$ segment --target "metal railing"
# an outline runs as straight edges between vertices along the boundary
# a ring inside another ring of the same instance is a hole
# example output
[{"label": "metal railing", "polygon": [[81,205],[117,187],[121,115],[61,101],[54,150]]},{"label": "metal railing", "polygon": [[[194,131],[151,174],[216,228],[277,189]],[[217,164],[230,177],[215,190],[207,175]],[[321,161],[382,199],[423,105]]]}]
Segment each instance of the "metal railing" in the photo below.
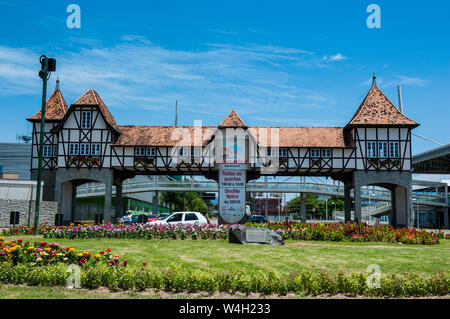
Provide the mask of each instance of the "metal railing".
[{"label": "metal railing", "polygon": [[[249,182],[247,185],[247,192],[292,193],[307,193],[334,196],[344,196],[344,189],[343,185],[335,185],[315,183],[283,182]],[[122,189],[122,194],[159,191],[186,191],[209,192],[218,192],[218,184],[214,181],[166,181],[154,180],[156,181],[124,182]],[[415,204],[434,206],[448,206],[446,199],[438,194],[430,194],[417,192],[413,192],[413,199]],[[391,202],[391,192],[387,190],[374,189],[370,190],[365,187],[361,187],[361,198],[387,202]],[[105,189],[105,184],[85,184],[77,188],[77,197],[91,197],[104,195]],[[355,193],[351,190],[350,194],[353,198]],[[115,192],[115,187],[113,187],[113,195]]]}]

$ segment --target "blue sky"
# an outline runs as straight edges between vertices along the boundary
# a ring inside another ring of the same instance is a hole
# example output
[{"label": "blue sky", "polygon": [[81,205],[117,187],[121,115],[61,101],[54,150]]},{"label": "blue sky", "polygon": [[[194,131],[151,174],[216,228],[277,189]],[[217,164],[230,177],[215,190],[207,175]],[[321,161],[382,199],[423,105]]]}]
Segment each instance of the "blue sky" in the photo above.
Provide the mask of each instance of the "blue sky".
[{"label": "blue sky", "polygon": [[[444,143],[449,143],[450,59],[449,30],[450,2],[446,1],[220,1],[20,1],[0,1],[0,107],[2,111],[0,122],[1,142],[14,142],[18,133],[25,133],[30,129],[25,119],[40,109],[41,82],[37,75],[39,68],[38,58],[42,53],[57,59],[57,71],[50,80],[48,95],[54,90],[56,76],[60,77],[62,93],[69,105],[91,87],[99,93],[119,124],[173,125],[175,100],[179,101],[179,124],[192,126],[194,120],[201,119],[205,125],[217,125],[233,107],[248,125],[283,126],[343,126],[348,122],[369,89],[372,73],[376,72],[378,85],[393,102],[397,105],[397,85],[402,85],[405,114],[422,124],[414,132]],[[72,2],[81,7],[81,29],[68,29],[66,8]],[[368,29],[366,8],[372,2],[381,7],[381,29]],[[437,146],[414,137],[413,154]]]}]

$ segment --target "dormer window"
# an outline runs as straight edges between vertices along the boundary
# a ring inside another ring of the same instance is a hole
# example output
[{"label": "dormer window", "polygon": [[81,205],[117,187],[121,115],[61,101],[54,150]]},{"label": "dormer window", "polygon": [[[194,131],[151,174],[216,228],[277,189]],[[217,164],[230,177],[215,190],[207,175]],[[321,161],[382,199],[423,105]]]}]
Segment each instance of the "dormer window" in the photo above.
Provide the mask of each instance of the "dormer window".
[{"label": "dormer window", "polygon": [[379,158],[386,158],[388,157],[388,153],[387,142],[379,142],[378,145],[378,154]]},{"label": "dormer window", "polygon": [[331,148],[325,148],[323,149],[322,150],[322,158],[331,158]]},{"label": "dormer window", "polygon": [[367,147],[367,157],[370,158],[375,158],[377,157],[376,142],[370,141],[368,141],[366,145]]},{"label": "dormer window", "polygon": [[53,149],[52,145],[44,145],[43,148],[43,157],[47,158],[52,157],[52,153]]},{"label": "dormer window", "polygon": [[311,158],[312,158],[316,159],[321,157],[321,150],[317,148],[314,148],[310,150],[310,154]]},{"label": "dormer window", "polygon": [[145,147],[136,147],[135,150],[135,156],[145,156]]},{"label": "dormer window", "polygon": [[399,142],[389,142],[389,148],[390,158],[399,158]]},{"label": "dormer window", "polygon": [[81,114],[81,128],[84,129],[90,129],[91,127],[91,111],[82,111]]},{"label": "dormer window", "polygon": [[146,150],[146,156],[151,157],[157,156],[156,155],[156,148],[154,147],[147,147]]},{"label": "dormer window", "polygon": [[101,154],[101,144],[99,143],[93,143],[91,146],[91,155],[97,156]]},{"label": "dormer window", "polygon": [[80,155],[86,155],[84,156],[90,155],[90,144],[88,143],[81,143],[80,146]]},{"label": "dormer window", "polygon": [[69,155],[74,156],[74,155],[78,155],[79,153],[79,144],[77,143],[70,143],[69,146]]},{"label": "dormer window", "polygon": [[279,151],[279,157],[282,158],[286,158],[288,157],[287,153],[288,153],[286,148],[280,148]]}]

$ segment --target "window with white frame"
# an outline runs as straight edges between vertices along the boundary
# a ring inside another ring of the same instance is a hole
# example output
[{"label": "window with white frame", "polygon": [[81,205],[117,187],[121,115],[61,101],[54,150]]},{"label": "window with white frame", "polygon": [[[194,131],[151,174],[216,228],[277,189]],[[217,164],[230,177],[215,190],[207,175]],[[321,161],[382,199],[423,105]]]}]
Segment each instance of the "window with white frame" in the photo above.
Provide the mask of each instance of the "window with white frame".
[{"label": "window with white frame", "polygon": [[79,144],[77,143],[70,143],[69,146],[69,155],[78,155],[79,153]]},{"label": "window with white frame", "polygon": [[270,157],[272,156],[272,149],[268,147],[266,148],[267,156]]},{"label": "window with white frame", "polygon": [[58,147],[59,146],[55,145],[53,147],[53,157],[57,157],[58,155]]},{"label": "window with white frame", "polygon": [[156,155],[156,148],[154,147],[147,147],[146,150],[146,156],[151,157],[157,156]]},{"label": "window with white frame", "polygon": [[378,145],[378,154],[379,158],[384,158],[388,157],[388,155],[387,142],[379,142]]},{"label": "window with white frame", "polygon": [[48,157],[52,157],[52,152],[53,148],[52,145],[44,145],[43,148],[43,157],[50,158]]},{"label": "window with white frame", "polygon": [[135,147],[135,156],[145,156],[145,147]]},{"label": "window with white frame", "polygon": [[81,128],[83,129],[87,129],[91,128],[91,111],[82,111],[81,114]]},{"label": "window with white frame", "polygon": [[331,158],[331,148],[326,148],[322,149],[322,157],[325,158]]},{"label": "window with white frame", "polygon": [[90,155],[90,144],[88,143],[80,143],[80,155]]},{"label": "window with white frame", "polygon": [[389,150],[390,158],[399,158],[399,142],[389,142]]},{"label": "window with white frame", "polygon": [[101,144],[99,143],[92,143],[91,146],[91,155],[97,155],[97,156],[101,154]]},{"label": "window with white frame", "polygon": [[183,156],[184,154],[184,148],[182,147],[180,147],[179,152],[179,156]]},{"label": "window with white frame", "polygon": [[376,146],[376,142],[371,141],[367,141],[369,142],[366,142],[367,152],[367,157],[372,158],[376,158],[377,156]]},{"label": "window with white frame", "polygon": [[313,158],[320,158],[321,154],[321,150],[317,148],[314,148],[310,150],[310,156]]},{"label": "window with white frame", "polygon": [[287,155],[288,153],[287,148],[280,148],[279,151],[279,157],[281,158],[285,158],[289,155]]}]

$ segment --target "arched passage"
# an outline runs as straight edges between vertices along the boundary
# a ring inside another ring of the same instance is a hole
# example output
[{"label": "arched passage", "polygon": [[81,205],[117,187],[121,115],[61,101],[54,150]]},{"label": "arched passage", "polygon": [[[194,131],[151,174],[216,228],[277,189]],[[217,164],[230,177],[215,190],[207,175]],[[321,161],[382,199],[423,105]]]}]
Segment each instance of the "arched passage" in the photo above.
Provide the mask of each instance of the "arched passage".
[{"label": "arched passage", "polygon": [[58,202],[58,212],[63,215],[63,223],[66,224],[75,220],[76,195],[77,187],[83,184],[95,182],[104,183],[105,187],[104,206],[103,218],[105,222],[111,222],[112,198],[112,190],[113,180],[111,171],[101,170],[83,170],[69,169],[65,170],[57,171],[55,181],[55,198]]},{"label": "arched passage", "polygon": [[361,194],[361,187],[371,185],[385,188],[391,190],[391,202],[392,214],[391,223],[393,227],[412,227],[414,223],[414,216],[412,210],[412,197],[411,176],[411,172],[370,172],[358,171],[353,173],[354,202],[355,212],[355,220],[360,223],[362,215]]}]

